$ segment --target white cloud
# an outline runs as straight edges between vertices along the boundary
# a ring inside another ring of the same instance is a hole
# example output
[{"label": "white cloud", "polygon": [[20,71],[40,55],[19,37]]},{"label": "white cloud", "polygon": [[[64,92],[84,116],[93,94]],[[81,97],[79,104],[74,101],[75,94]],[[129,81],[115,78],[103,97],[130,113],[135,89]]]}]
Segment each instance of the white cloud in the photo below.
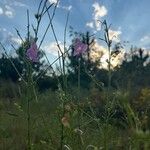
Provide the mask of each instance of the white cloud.
[{"label": "white cloud", "polygon": [[115,57],[114,56],[111,60],[111,64],[114,68],[115,67],[121,64],[124,58],[125,52],[125,50],[123,48],[120,53]]},{"label": "white cloud", "polygon": [[92,5],[94,9],[93,15],[93,19],[95,23],[95,26],[98,32],[101,28],[101,26],[99,22],[97,21],[99,20],[103,17],[107,15],[107,11],[106,7],[102,5],[103,6],[98,5],[100,4],[96,2]]},{"label": "white cloud", "polygon": [[21,7],[27,7],[27,5],[21,2],[15,1],[11,4],[14,6]]},{"label": "white cloud", "polygon": [[150,49],[150,35],[149,34],[144,36],[139,40],[138,45],[138,47],[140,47],[144,49],[147,48],[145,49]]},{"label": "white cloud", "polygon": [[3,0],[2,2],[4,6],[2,9],[0,6],[0,15],[4,15],[8,17],[9,18],[13,18],[15,15],[15,8],[13,7],[29,7],[27,5],[19,1],[15,0]]},{"label": "white cloud", "polygon": [[16,36],[5,28],[0,28],[0,41],[6,46],[11,45],[9,44],[20,45],[21,44],[21,40]]},{"label": "white cloud", "polygon": [[11,32],[10,32],[5,28],[0,28],[0,41],[4,44],[8,44],[8,42],[9,42],[11,37],[13,36]]},{"label": "white cloud", "polygon": [[4,14],[3,13],[3,10],[0,6],[0,15]]},{"label": "white cloud", "polygon": [[95,44],[92,44],[90,48],[91,50],[90,56],[92,61],[96,61],[99,60],[99,62],[101,58],[105,56],[103,55],[107,55],[108,52],[106,48],[98,43],[96,39],[94,43]]},{"label": "white cloud", "polygon": [[13,18],[14,15],[12,11],[7,10],[6,12],[5,10],[5,15],[10,18]]},{"label": "white cloud", "polygon": [[109,32],[109,36],[110,40],[111,40],[115,42],[120,42],[120,35],[123,33],[119,30],[115,30],[117,31],[110,29]]},{"label": "white cloud", "polygon": [[68,5],[68,10],[71,10],[72,9],[72,5],[70,5],[69,7]]},{"label": "white cloud", "polygon": [[72,5],[66,6],[61,6],[59,5],[58,7],[68,11],[72,9]]},{"label": "white cloud", "polygon": [[18,45],[19,45],[23,42],[22,41],[20,38],[13,36],[11,39],[12,42]]},{"label": "white cloud", "polygon": [[57,1],[58,0],[47,0],[51,3],[55,3],[56,5]]},{"label": "white cloud", "polygon": [[12,9],[9,5],[5,5],[5,7],[7,10],[11,10]]},{"label": "white cloud", "polygon": [[[59,3],[61,1],[59,1],[57,7],[65,10],[70,11],[72,9],[72,5],[66,6],[61,6]],[[48,0],[52,5],[52,3],[56,4],[58,0]]]},{"label": "white cloud", "polygon": [[13,6],[20,7],[27,7],[27,5],[23,3],[19,0],[2,0],[2,3],[5,5]]},{"label": "white cloud", "polygon": [[12,18],[14,17],[15,13],[14,9],[8,5],[5,5],[5,12],[4,13],[7,17]]},{"label": "white cloud", "polygon": [[106,10],[105,6],[100,6],[99,3],[95,2],[92,6],[94,7],[94,11],[93,16],[94,14],[94,19],[98,19],[107,15],[107,8]]},{"label": "white cloud", "polygon": [[[106,48],[98,43],[97,41],[94,42],[96,43],[91,46],[91,51],[90,56],[92,60],[93,61],[97,61],[98,59],[101,63],[100,67],[103,68],[107,69],[108,68],[108,64],[107,61],[109,57],[108,51],[107,48]],[[112,58],[111,60],[111,64],[113,68],[114,67],[120,64],[121,64],[121,63],[123,59],[125,50],[124,52],[123,48],[121,51],[123,51],[117,55],[118,56]]]},{"label": "white cloud", "polygon": [[101,30],[101,25],[99,21],[97,20],[101,20],[102,17],[106,16],[108,11],[107,10],[105,6],[103,4],[102,6],[97,2],[95,2],[92,6],[94,9],[92,16],[93,15],[92,21],[93,20],[91,25],[91,21],[89,25],[88,23],[87,22],[86,27],[87,25],[88,24],[88,27],[92,28],[95,27],[96,28],[96,32],[97,31]]},{"label": "white cloud", "polygon": [[[57,45],[56,42],[52,42],[48,44],[44,46],[43,45],[43,50],[46,52],[55,56],[58,56],[58,52],[59,50]],[[63,43],[62,45],[60,41],[59,44],[59,45],[62,51],[64,51],[63,47]]]},{"label": "white cloud", "polygon": [[143,37],[139,40],[142,42],[144,42],[149,41],[150,43],[150,36],[147,35]]},{"label": "white cloud", "polygon": [[94,28],[94,26],[93,22],[87,22],[86,25],[87,27]]}]

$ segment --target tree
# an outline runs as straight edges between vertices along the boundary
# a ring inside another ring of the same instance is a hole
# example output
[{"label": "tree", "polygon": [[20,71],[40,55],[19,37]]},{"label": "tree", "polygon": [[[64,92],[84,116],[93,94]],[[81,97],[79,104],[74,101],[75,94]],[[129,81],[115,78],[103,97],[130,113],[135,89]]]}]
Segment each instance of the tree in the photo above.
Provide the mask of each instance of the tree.
[{"label": "tree", "polygon": [[18,81],[19,77],[20,78],[15,69],[10,62],[10,59],[16,67],[16,68],[21,75],[23,71],[23,67],[19,59],[20,58],[15,57],[17,58],[10,57],[9,60],[3,53],[2,56],[0,59],[0,78],[3,79],[7,80],[11,80],[15,82]]},{"label": "tree", "polygon": [[141,87],[149,84],[150,86],[150,82],[146,82],[150,80],[149,78],[150,78],[148,74],[150,74],[150,72],[148,62],[149,56],[148,54],[144,54],[144,50],[140,49],[135,49],[134,52],[132,48],[131,51],[128,56],[128,57],[125,58],[121,65],[117,68],[115,70],[113,78],[113,83],[114,81],[116,85],[121,88],[126,88],[126,89],[130,87],[132,90],[136,88],[140,88]]},{"label": "tree", "polygon": [[[94,45],[94,37],[90,36],[90,34],[89,32],[83,33],[79,33],[73,32],[75,33],[72,33],[71,37],[73,37],[72,43],[71,46],[71,53],[68,54],[69,61],[68,66],[68,75],[69,73],[68,79],[72,84],[72,82],[76,84],[77,84],[78,72],[78,62],[80,58],[80,72],[81,86],[85,88],[87,88],[89,87],[91,82],[91,78],[90,75],[94,75],[96,71],[98,66],[98,62],[93,62],[90,57],[91,48],[90,48],[93,43]],[[80,38],[82,42],[88,45],[88,47],[87,51],[83,54],[79,56],[74,56],[74,47],[73,45],[74,41],[76,38]]]}]

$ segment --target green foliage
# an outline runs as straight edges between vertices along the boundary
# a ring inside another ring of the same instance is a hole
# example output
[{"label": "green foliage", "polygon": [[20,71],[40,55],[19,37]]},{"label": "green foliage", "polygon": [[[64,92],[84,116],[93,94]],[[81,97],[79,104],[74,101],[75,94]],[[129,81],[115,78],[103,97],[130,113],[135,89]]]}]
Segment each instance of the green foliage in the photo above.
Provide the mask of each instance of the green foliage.
[{"label": "green foliage", "polygon": [[129,87],[136,90],[139,88],[146,86],[150,86],[149,82],[150,80],[149,75],[150,71],[149,60],[148,62],[149,56],[150,55],[144,55],[144,50],[140,49],[135,50],[133,54],[133,49],[131,49],[131,52],[128,57],[126,55],[125,59],[119,67],[115,69],[113,77],[113,82],[117,87],[122,88],[128,89],[128,87]]},{"label": "green foliage", "polygon": [[[6,80],[11,80],[15,82],[18,81],[19,77],[17,73],[16,72],[16,71],[10,62],[8,58],[7,59],[3,53],[2,56],[0,59],[0,78]],[[10,57],[10,59],[14,64],[19,72],[21,73],[23,72],[23,68],[21,63],[19,59],[17,58]]]},{"label": "green foliage", "polygon": [[[81,33],[77,33],[72,31],[71,37],[73,37],[74,38],[72,42],[71,48],[71,52],[69,54],[68,59],[69,57],[68,70],[68,80],[71,84],[76,82],[75,81],[77,80],[78,76],[78,62],[80,58],[80,70],[81,86],[85,88],[89,88],[91,81],[91,76],[90,78],[89,74],[92,75],[97,71],[98,63],[99,62],[92,62],[91,57],[90,59],[91,46],[92,45],[94,44],[94,40],[95,40],[90,34],[89,32],[84,33],[86,34]],[[74,51],[73,42],[74,44],[74,39],[77,38],[77,37],[82,39],[82,42],[88,45],[88,47],[87,51],[83,54],[79,56],[75,56],[73,55]]]}]

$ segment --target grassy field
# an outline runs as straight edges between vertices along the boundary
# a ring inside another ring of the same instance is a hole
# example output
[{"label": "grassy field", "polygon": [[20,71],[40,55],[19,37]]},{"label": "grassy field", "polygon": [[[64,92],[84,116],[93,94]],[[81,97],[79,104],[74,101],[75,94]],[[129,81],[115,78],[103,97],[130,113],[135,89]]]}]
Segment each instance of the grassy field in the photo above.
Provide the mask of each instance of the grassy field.
[{"label": "grassy field", "polygon": [[[81,90],[80,95],[80,103],[77,105],[76,91],[74,87],[64,98],[62,91],[55,91],[48,90],[42,93],[37,94],[38,102],[34,100],[30,101],[30,108],[31,120],[30,124],[31,136],[31,149],[36,150],[49,150],[47,149],[56,150],[61,148],[62,126],[63,128],[63,149],[82,150],[97,150],[101,149],[124,150],[150,150],[149,118],[145,115],[138,115],[134,110],[136,107],[128,103],[129,96],[127,92],[115,91],[112,93],[110,101],[107,104],[105,92],[99,91],[97,89],[87,90]],[[27,149],[27,104],[25,95],[20,91],[17,85],[8,83],[6,87],[1,87],[1,91],[0,110],[0,149],[5,150],[23,150]],[[62,116],[62,100],[65,99],[64,112],[65,110],[64,116]]]}]

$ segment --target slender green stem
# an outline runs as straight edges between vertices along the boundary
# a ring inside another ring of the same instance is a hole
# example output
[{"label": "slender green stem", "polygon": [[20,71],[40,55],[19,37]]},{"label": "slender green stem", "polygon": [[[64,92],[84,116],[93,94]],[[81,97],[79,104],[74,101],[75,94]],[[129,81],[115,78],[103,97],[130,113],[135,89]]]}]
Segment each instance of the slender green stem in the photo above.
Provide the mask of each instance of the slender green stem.
[{"label": "slender green stem", "polygon": [[[63,150],[64,140],[64,126],[65,125],[61,124],[61,138],[60,145],[60,149]],[[63,105],[62,108],[63,106],[62,110],[62,114],[61,118],[64,117],[64,112],[65,114],[64,107],[64,103],[61,105]]]},{"label": "slender green stem", "polygon": [[67,16],[65,27],[64,32],[64,53],[66,49],[66,36],[68,23],[69,19],[70,11],[68,11]]},{"label": "slender green stem", "polygon": [[80,130],[80,105],[79,107],[80,103],[80,57],[78,60],[78,126]]},{"label": "slender green stem", "polygon": [[37,21],[37,25],[34,31],[35,33],[35,39],[37,40],[38,33],[40,25],[41,19],[42,19],[42,15],[44,11],[47,1],[48,0],[45,0],[44,3],[43,7],[42,8],[40,15],[39,12],[41,4],[41,1],[40,3],[40,7],[39,5],[38,12],[37,16],[38,15]]},{"label": "slender green stem", "polygon": [[[64,55],[59,55],[61,56],[57,56],[59,57],[55,59],[44,71],[45,72],[43,72],[39,75],[35,81],[36,83],[40,77],[45,73],[46,73],[47,70],[53,66],[51,65],[54,65],[59,59],[60,61],[60,58]],[[70,46],[67,51],[64,52],[65,55],[70,49]]]},{"label": "slender green stem", "polygon": [[[105,28],[106,40],[107,38],[106,42],[107,40],[108,55],[108,84],[107,99],[107,105],[110,101],[110,96],[111,82],[111,41],[109,37],[109,29],[107,25],[107,23],[105,20]],[[109,113],[109,109],[108,111],[109,104],[106,111],[106,120],[105,120],[106,122],[104,134],[104,145],[106,150],[108,150],[108,144],[107,140],[108,132],[108,125]]]},{"label": "slender green stem", "polygon": [[[64,54],[59,44],[55,31],[52,21],[54,14],[54,12],[52,17],[51,18],[49,11],[47,11],[47,12],[49,19],[49,23],[51,27],[53,35],[55,40],[60,53],[61,53],[61,54],[56,61],[59,60],[62,62],[62,70],[61,74],[62,72],[63,82],[63,90],[66,97],[67,93],[67,81],[66,77],[65,62],[65,52],[66,54],[65,50],[66,48],[65,46],[66,42],[65,44],[66,40],[66,30],[68,22],[69,15],[68,14],[67,19],[64,32]],[[64,126],[61,122],[61,135],[60,144],[60,148],[61,150],[63,149],[64,141]],[[62,106],[62,116],[60,117],[64,117],[65,112],[64,105],[64,97],[63,95]],[[59,1],[60,0],[57,0],[56,6],[58,6],[57,5]],[[56,7],[54,8],[56,9]]]},{"label": "slender green stem", "polygon": [[27,10],[27,41],[29,44],[30,36],[30,21],[29,14],[29,10]]},{"label": "slender green stem", "polygon": [[106,21],[104,22],[105,26],[105,37],[108,51],[108,100],[109,98],[109,94],[111,86],[111,42],[113,41],[110,40],[109,33],[109,29]]},{"label": "slender green stem", "polygon": [[24,43],[24,41],[21,35],[20,34],[19,30],[15,28],[16,31],[19,38],[21,39],[22,43]]},{"label": "slender green stem", "polygon": [[[32,82],[33,84],[32,74],[32,67],[30,63],[31,62],[27,62],[28,76],[28,80],[27,95],[27,124],[28,128],[27,126],[28,132],[28,150],[31,150],[31,119],[30,106],[30,102],[32,98],[32,90],[31,92],[32,88]],[[29,14],[29,10],[27,10],[27,41],[29,45],[30,37],[30,21]]]},{"label": "slender green stem", "polygon": [[28,132],[28,150],[31,150],[31,138],[30,125],[30,101],[28,97],[27,104],[27,124],[28,128],[27,126]]},{"label": "slender green stem", "polygon": [[[63,52],[59,44],[55,30],[52,22],[51,16],[48,10],[47,12],[48,16],[50,23],[49,21],[52,31],[54,37],[58,48],[61,53],[62,56],[63,54]],[[58,2],[58,1],[57,0],[57,2]]]},{"label": "slender green stem", "polygon": [[110,41],[109,30],[110,26],[108,27],[106,20],[103,23],[102,21],[102,25],[104,25],[104,39],[100,38],[99,39],[105,42],[107,46],[108,52],[108,83],[107,94],[105,110],[105,124],[104,128],[105,126],[104,137],[104,146],[106,150],[108,150],[108,145],[107,141],[108,135],[108,126],[110,113],[109,102],[110,104],[110,99],[111,83],[111,75],[112,77],[111,72],[111,50],[112,38]]},{"label": "slender green stem", "polygon": [[[58,49],[59,48],[61,53],[62,55],[61,59],[62,57],[62,65],[63,75],[62,73],[63,77],[63,86],[65,94],[66,97],[67,93],[67,79],[65,67],[65,59],[66,45],[66,34],[68,22],[69,17],[69,13],[68,11],[67,18],[64,31],[64,53],[62,53],[60,48],[59,47],[58,45]],[[64,135],[64,126],[62,123],[61,128],[61,149],[63,149]],[[63,101],[63,105],[62,103],[63,107],[62,109],[63,113],[62,111],[62,117],[64,117],[65,112],[64,103],[64,99]],[[52,28],[53,33],[57,44],[58,44],[57,39],[55,36],[55,31],[53,30],[53,26],[51,26]]]},{"label": "slender green stem", "polygon": [[32,86],[32,81],[33,83],[32,76],[32,71],[31,64],[28,63],[28,79],[27,94],[27,128],[28,132],[27,130],[28,134],[27,138],[28,140],[28,150],[31,150],[31,121],[30,106],[30,102],[32,98],[32,93],[31,92],[32,88],[31,90]]},{"label": "slender green stem", "polygon": [[[52,16],[50,21],[44,33],[39,45],[38,49],[40,49],[41,46],[45,38],[45,36],[46,36],[52,21],[55,15],[55,12],[58,4],[57,2],[54,8]],[[50,8],[45,5],[46,9],[45,13],[46,12],[49,10],[49,9]]]},{"label": "slender green stem", "polygon": [[[81,76],[81,66],[80,57],[78,60],[78,105],[77,103],[78,109],[78,119],[77,117],[78,121],[78,128],[80,131],[81,127],[81,123],[80,125],[81,121],[81,117],[80,114],[81,116],[80,105],[80,90],[81,78],[80,74]],[[80,149],[82,149],[82,148],[84,144],[83,139],[80,133],[79,134],[78,136],[79,138],[78,144]]]},{"label": "slender green stem", "polygon": [[48,63],[51,68],[50,68],[52,71],[53,76],[57,79],[58,82],[58,79],[52,66],[51,65],[49,60],[46,54],[45,53],[44,51],[43,53]]}]

